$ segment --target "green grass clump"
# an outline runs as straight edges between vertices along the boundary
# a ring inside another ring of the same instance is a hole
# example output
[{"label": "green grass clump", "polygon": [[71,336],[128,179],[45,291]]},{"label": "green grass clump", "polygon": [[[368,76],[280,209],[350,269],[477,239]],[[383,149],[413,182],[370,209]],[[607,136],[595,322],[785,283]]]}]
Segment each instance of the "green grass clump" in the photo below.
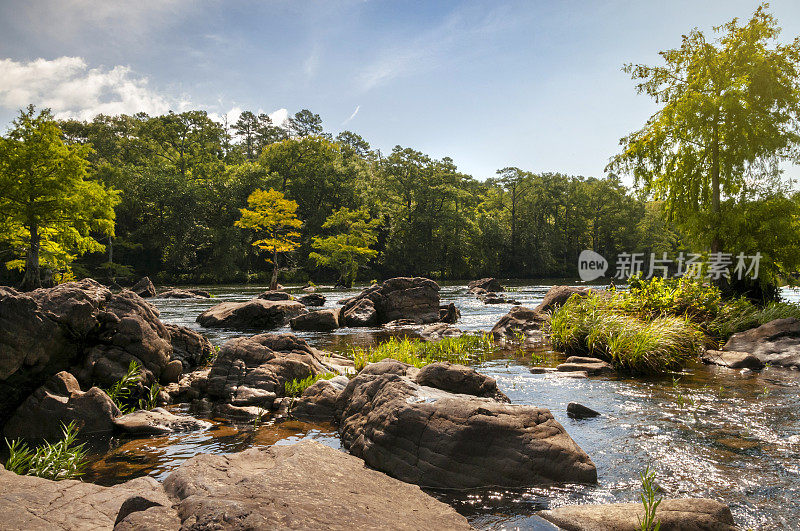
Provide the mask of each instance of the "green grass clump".
[{"label": "green grass clump", "polygon": [[360,371],[368,364],[390,358],[419,368],[438,361],[447,361],[453,363],[463,364],[476,363],[484,360],[486,355],[495,351],[495,345],[490,333],[479,335],[465,335],[455,338],[447,338],[434,342],[429,342],[418,339],[400,338],[393,337],[386,341],[369,348],[354,348],[351,352],[355,365],[355,370]]},{"label": "green grass clump", "polygon": [[293,397],[299,397],[305,390],[316,382],[321,379],[329,380],[336,376],[336,373],[330,372],[326,372],[315,375],[311,375],[305,378],[286,381],[284,387],[286,396]]},{"label": "green grass clump", "polygon": [[709,325],[710,331],[719,338],[725,340],[735,333],[756,327],[776,319],[791,318],[800,319],[800,305],[794,303],[780,302],[772,302],[761,308],[754,305],[744,299],[736,299],[727,303],[721,312]]},{"label": "green grass clump", "polygon": [[680,369],[686,361],[696,355],[703,343],[703,335],[694,323],[686,317],[663,315],[648,320],[624,312],[617,295],[601,296],[591,294],[584,297],[573,296],[553,314],[550,324],[551,341],[557,349],[594,356],[607,360],[618,369],[637,374],[655,374]]},{"label": "green grass clump", "polygon": [[5,464],[6,469],[20,475],[27,475],[40,477],[52,480],[73,479],[81,476],[86,465],[86,452],[83,443],[76,444],[78,429],[73,421],[66,425],[62,425],[63,438],[54,444],[47,442],[34,449],[29,448],[25,443],[18,439],[12,442],[6,441],[9,451],[9,456]]}]

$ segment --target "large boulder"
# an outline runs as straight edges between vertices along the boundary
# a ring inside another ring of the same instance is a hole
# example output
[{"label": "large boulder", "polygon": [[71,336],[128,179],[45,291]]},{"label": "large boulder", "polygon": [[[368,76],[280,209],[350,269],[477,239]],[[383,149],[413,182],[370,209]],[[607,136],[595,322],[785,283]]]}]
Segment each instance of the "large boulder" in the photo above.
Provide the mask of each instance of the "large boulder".
[{"label": "large boulder", "polygon": [[491,330],[492,335],[498,339],[507,338],[512,338],[520,334],[527,336],[542,336],[542,327],[548,320],[548,316],[536,310],[532,310],[526,307],[520,306],[515,306],[495,324]]},{"label": "large boulder", "polygon": [[345,376],[341,375],[330,379],[320,379],[304,391],[300,397],[292,401],[290,408],[290,413],[293,418],[315,422],[328,422],[333,423],[335,419],[336,406],[339,394],[343,391],[350,380]]},{"label": "large boulder", "polygon": [[306,331],[330,331],[339,328],[339,319],[340,309],[326,309],[314,311],[294,317],[290,321],[290,325],[293,330]]},{"label": "large boulder", "polygon": [[172,347],[172,351],[171,360],[179,360],[182,365],[182,372],[188,372],[212,357],[214,351],[214,347],[206,337],[199,333],[186,327],[177,325],[167,324],[166,327],[170,335],[170,340]]},{"label": "large boulder", "polygon": [[[551,510],[539,511],[537,515],[565,530],[574,531],[635,531],[641,529],[639,522],[645,512],[641,503],[616,503],[614,504],[582,505],[566,506]],[[732,531],[737,530],[729,506],[714,500],[702,498],[689,498],[685,499],[663,499],[656,510],[656,520],[661,522],[661,529],[665,531],[676,530],[689,530]]]},{"label": "large boulder", "polygon": [[152,505],[171,507],[172,503],[167,496],[159,482],[150,477],[142,477],[110,487],[106,487],[75,480],[54,481],[32,476],[21,476],[0,467],[0,511],[3,515],[0,525],[0,530],[48,531],[56,529],[65,530],[112,529],[122,506],[130,499],[146,500]]},{"label": "large boulder", "polygon": [[417,374],[415,380],[418,384],[439,389],[453,393],[465,394],[494,399],[503,402],[510,402],[509,398],[499,390],[495,379],[478,372],[473,368],[458,364],[452,364],[448,362],[435,362],[421,368]]},{"label": "large boulder", "polygon": [[700,354],[700,360],[704,363],[717,365],[733,369],[740,369],[744,368],[754,370],[759,370],[764,368],[764,363],[757,357],[747,352],[709,350],[708,350]]},{"label": "large boulder", "polygon": [[731,351],[750,353],[763,363],[800,370],[800,320],[795,318],[787,318],[774,320],[752,329],[735,334],[724,344],[723,351]]},{"label": "large boulder", "polygon": [[326,301],[326,297],[322,295],[314,293],[311,293],[297,298],[297,301],[306,306],[314,306],[312,307],[324,306]]},{"label": "large boulder", "polygon": [[[484,396],[493,392],[488,381],[481,382],[473,375],[461,379],[439,374],[439,368],[427,373],[393,360],[367,365],[339,396],[337,407],[339,430],[344,447],[373,467],[404,481],[434,488],[519,487],[556,482],[594,483],[597,479],[596,467],[547,409],[511,404],[467,393],[479,392]],[[419,383],[421,373],[423,382],[432,383],[461,391],[455,393]]]},{"label": "large boulder", "polygon": [[376,326],[378,323],[378,316],[377,311],[372,300],[366,298],[353,302],[353,304],[345,304],[341,310],[341,321],[344,326],[351,327],[365,327]]},{"label": "large boulder", "polygon": [[585,287],[565,286],[552,286],[545,295],[542,302],[534,310],[542,314],[551,313],[560,306],[562,306],[571,296],[576,294],[584,296],[590,293],[590,289]]},{"label": "large boulder", "polygon": [[9,419],[4,428],[4,435],[10,439],[21,438],[29,440],[44,439],[54,442],[62,437],[62,426],[74,421],[83,436],[111,432],[114,428],[114,419],[122,414],[108,395],[101,389],[93,387],[86,392],[81,391],[78,381],[68,372],[62,371],[51,377],[47,382],[26,399]]},{"label": "large boulder", "polygon": [[354,324],[347,324],[348,312],[363,300],[371,301],[376,313],[377,324],[382,324],[401,319],[414,320],[418,325],[439,321],[439,286],[432,280],[420,277],[397,277],[385,281],[381,284],[376,284],[365,289],[358,295],[349,299],[342,308],[346,326],[358,326]]},{"label": "large boulder", "polygon": [[450,507],[426,494],[416,486],[407,484],[370,469],[360,460],[314,441],[306,441],[292,445],[250,449],[240,453],[225,455],[198,455],[185,462],[164,481],[164,489],[176,501],[175,509],[182,522],[182,529],[324,529],[348,531],[354,529],[470,529],[466,519]]},{"label": "large boulder", "polygon": [[478,280],[474,280],[468,283],[468,290],[473,293],[501,292],[505,291],[505,289],[496,278],[483,278]]},{"label": "large boulder", "polygon": [[156,295],[156,290],[152,282],[147,275],[141,278],[138,282],[131,287],[129,290],[144,298],[155,297]]},{"label": "large boulder", "polygon": [[23,400],[51,376],[65,370],[71,372],[85,389],[93,386],[110,387],[123,376],[132,360],[143,367],[143,386],[158,381],[169,363],[172,352],[169,333],[160,320],[158,310],[130,290],[115,295],[106,287],[89,278],[23,294],[9,288],[0,288],[0,406],[0,425]]},{"label": "large boulder", "polygon": [[291,318],[306,312],[305,306],[295,301],[281,300],[253,299],[245,302],[224,302],[212,307],[200,314],[197,318],[197,322],[204,327],[217,327],[247,330],[256,330],[273,329],[286,325]]}]

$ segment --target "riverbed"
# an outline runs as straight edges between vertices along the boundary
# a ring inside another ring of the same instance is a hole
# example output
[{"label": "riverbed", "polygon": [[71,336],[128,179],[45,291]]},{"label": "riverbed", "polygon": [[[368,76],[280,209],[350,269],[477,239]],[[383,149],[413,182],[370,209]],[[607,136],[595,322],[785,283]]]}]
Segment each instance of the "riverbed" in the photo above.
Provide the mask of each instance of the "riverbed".
[{"label": "riverbed", "polygon": [[[676,377],[637,379],[608,376],[578,379],[529,372],[532,365],[555,366],[563,357],[543,346],[532,351],[503,355],[478,364],[476,369],[495,378],[512,402],[549,408],[570,435],[597,465],[598,485],[564,485],[516,490],[474,490],[462,492],[429,492],[466,516],[474,527],[486,529],[514,528],[537,529],[543,524],[531,515],[538,510],[569,504],[639,501],[640,483],[638,473],[648,466],[655,472],[664,497],[711,497],[729,504],[737,524],[743,528],[772,529],[797,528],[800,517],[800,372],[770,367],[756,373],[695,364]],[[94,453],[86,480],[108,485],[146,474],[161,480],[185,460],[198,453],[231,453],[255,446],[287,444],[310,438],[336,448],[341,448],[334,426],[266,418],[258,426],[214,419],[211,430],[179,435],[130,440],[115,439]],[[200,312],[220,302],[247,300],[267,289],[263,286],[208,287],[213,299],[152,299],[164,322],[187,326],[205,334],[216,346],[245,333],[199,327],[194,320]],[[489,330],[511,305],[485,305],[467,292],[463,285],[443,285],[441,292],[442,303],[454,302],[463,315],[456,326],[467,331]],[[328,333],[297,333],[315,347],[346,354],[352,346],[367,346],[387,336],[381,329],[343,329]],[[511,284],[505,296],[531,307],[539,303],[551,285]],[[579,402],[603,413],[600,418],[571,420],[565,412],[568,402]],[[337,300],[357,294],[358,290],[319,289],[327,298],[325,307],[337,307]],[[784,290],[785,299],[800,301],[800,291]]]}]

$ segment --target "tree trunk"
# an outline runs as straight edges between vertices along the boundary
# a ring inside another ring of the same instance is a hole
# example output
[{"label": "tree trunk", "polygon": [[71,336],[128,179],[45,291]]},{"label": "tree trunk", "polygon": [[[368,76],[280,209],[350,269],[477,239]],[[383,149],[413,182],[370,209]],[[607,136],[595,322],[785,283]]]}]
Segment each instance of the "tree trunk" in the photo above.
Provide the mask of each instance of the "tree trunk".
[{"label": "tree trunk", "polygon": [[269,289],[272,290],[276,290],[278,282],[278,269],[277,258],[278,256],[277,249],[273,249],[273,269],[272,276]]},{"label": "tree trunk", "polygon": [[39,262],[40,240],[40,236],[38,230],[38,224],[32,221],[29,226],[30,236],[30,246],[27,255],[25,273],[20,288],[23,291],[30,291],[42,287]]}]

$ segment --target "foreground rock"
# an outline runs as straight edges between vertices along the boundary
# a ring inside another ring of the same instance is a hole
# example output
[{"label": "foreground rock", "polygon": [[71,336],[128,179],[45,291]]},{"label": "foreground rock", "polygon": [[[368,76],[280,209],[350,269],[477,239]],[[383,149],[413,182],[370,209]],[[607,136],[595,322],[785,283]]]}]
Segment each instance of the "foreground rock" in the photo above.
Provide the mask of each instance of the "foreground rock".
[{"label": "foreground rock", "polygon": [[[634,531],[640,529],[639,520],[643,515],[643,507],[641,503],[621,503],[615,504],[567,506],[552,510],[540,511],[537,515],[565,530],[574,531]],[[698,530],[731,531],[737,529],[728,506],[714,500],[701,498],[689,498],[687,499],[664,499],[658,507],[656,513],[656,521],[660,520],[662,530]]]},{"label": "foreground rock", "polygon": [[335,309],[327,309],[315,311],[300,315],[290,320],[290,325],[293,330],[306,331],[330,331],[340,327],[339,319],[340,309]]},{"label": "foreground rock", "polygon": [[194,431],[211,427],[210,423],[184,415],[175,415],[162,408],[156,408],[152,410],[138,410],[115,419],[114,426],[120,431],[136,436],[159,435],[168,433]]},{"label": "foreground rock", "polygon": [[355,324],[356,320],[349,317],[352,309],[361,304],[360,311],[365,314],[370,314],[369,304],[361,302],[366,300],[370,301],[375,313],[376,324],[380,325],[399,319],[408,319],[420,324],[436,322],[439,318],[439,286],[432,280],[420,277],[397,277],[369,287],[364,290],[358,295],[349,299],[342,308],[346,326],[360,326]]},{"label": "foreground rock", "polygon": [[86,392],[81,391],[78,381],[68,372],[62,371],[50,378],[46,384],[38,389],[18,408],[5,425],[4,436],[10,439],[23,438],[27,440],[45,439],[54,442],[62,437],[62,426],[74,421],[82,434],[89,435],[111,432],[114,428],[114,419],[122,414],[107,394],[97,387],[93,387]]},{"label": "foreground rock", "polygon": [[542,302],[534,310],[540,313],[551,313],[556,309],[564,304],[571,296],[576,294],[582,296],[589,294],[591,290],[589,288],[570,286],[552,286],[545,295]]},{"label": "foreground rock", "polygon": [[795,369],[800,369],[800,320],[792,318],[774,320],[752,329],[735,334],[724,344],[723,351],[733,351],[749,353],[759,359],[762,363]]},{"label": "foreground rock", "polygon": [[[423,486],[440,488],[517,487],[556,482],[597,482],[596,467],[547,409],[509,404],[485,396],[497,396],[484,375],[464,375],[466,368],[442,366],[421,371],[393,359],[366,366],[357,377],[351,380],[337,401],[337,417],[342,443],[353,454],[365,460],[368,465],[402,480]],[[434,388],[429,384],[440,385],[449,389]]]},{"label": "foreground rock", "polygon": [[[366,467],[361,460],[313,441],[293,445],[253,449],[230,455],[199,455],[188,460],[165,480],[164,489],[176,501],[175,512],[182,522],[182,529],[321,529],[344,530],[365,529],[470,529],[465,518],[446,505],[425,494],[417,487],[394,479]],[[135,522],[137,513],[132,513],[126,518]]]},{"label": "foreground rock", "polygon": [[759,370],[764,367],[764,363],[755,356],[746,352],[708,350],[706,350],[700,357],[701,361],[708,364],[713,364],[734,369],[746,368],[753,370]]},{"label": "foreground rock", "polygon": [[543,337],[542,327],[548,320],[547,316],[537,311],[521,306],[515,306],[495,324],[491,331],[494,336],[499,339],[504,338],[515,338],[518,334],[522,334],[527,337],[534,337],[538,338]]},{"label": "foreground rock", "polygon": [[0,424],[37,388],[53,375],[64,370],[72,373],[85,390],[94,385],[106,388],[111,386],[124,375],[131,361],[137,362],[143,369],[143,385],[147,386],[159,380],[170,361],[172,350],[169,333],[160,320],[158,310],[130,290],[114,295],[107,287],[89,279],[22,294],[10,288],[0,288],[0,416]]},{"label": "foreground rock", "polygon": [[306,312],[305,306],[298,302],[287,300],[268,300],[259,298],[243,302],[224,302],[206,310],[197,317],[197,322],[204,327],[218,327],[245,330],[261,330],[278,328],[287,324],[290,319]]},{"label": "foreground rock", "polygon": [[172,503],[159,483],[151,477],[138,478],[112,487],[105,487],[74,480],[53,481],[31,476],[19,476],[0,467],[0,512],[3,516],[0,522],[0,530],[36,530],[49,531],[55,529],[73,530],[112,529],[123,503],[132,498],[147,500],[150,504],[169,507]]},{"label": "foreground rock", "polygon": [[571,356],[566,359],[564,363],[558,365],[556,369],[561,372],[569,372],[582,371],[592,376],[616,372],[612,365],[598,358],[577,356]]},{"label": "foreground rock", "polygon": [[484,278],[483,279],[475,280],[468,283],[468,290],[472,293],[482,294],[489,292],[503,292],[505,289],[496,278]]},{"label": "foreground rock", "polygon": [[317,422],[335,422],[336,406],[339,394],[343,391],[349,382],[348,377],[341,375],[328,380],[320,379],[305,390],[300,397],[292,401],[290,409],[291,416],[298,419]]},{"label": "foreground rock", "polygon": [[130,292],[131,291],[144,298],[155,297],[156,295],[156,289],[151,281],[148,276],[145,276],[130,288]]},{"label": "foreground rock", "polygon": [[199,333],[186,327],[171,324],[167,324],[166,327],[170,335],[170,340],[172,347],[172,351],[171,360],[179,360],[182,365],[182,372],[189,372],[212,357],[214,349],[211,343],[206,337]]}]

